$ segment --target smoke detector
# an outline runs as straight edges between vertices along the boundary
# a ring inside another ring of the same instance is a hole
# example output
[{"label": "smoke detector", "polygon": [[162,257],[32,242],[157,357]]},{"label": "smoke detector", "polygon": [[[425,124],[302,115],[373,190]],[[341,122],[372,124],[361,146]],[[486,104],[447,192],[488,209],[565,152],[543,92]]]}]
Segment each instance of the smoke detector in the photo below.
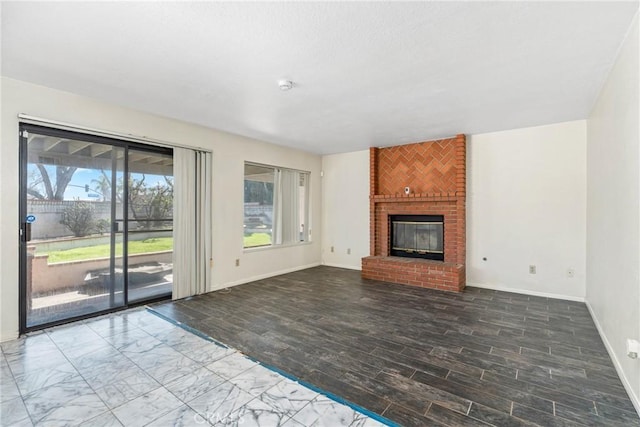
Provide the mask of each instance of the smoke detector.
[{"label": "smoke detector", "polygon": [[280,79],[278,82],[278,85],[281,91],[287,91],[293,88],[293,82],[289,80],[284,79]]}]

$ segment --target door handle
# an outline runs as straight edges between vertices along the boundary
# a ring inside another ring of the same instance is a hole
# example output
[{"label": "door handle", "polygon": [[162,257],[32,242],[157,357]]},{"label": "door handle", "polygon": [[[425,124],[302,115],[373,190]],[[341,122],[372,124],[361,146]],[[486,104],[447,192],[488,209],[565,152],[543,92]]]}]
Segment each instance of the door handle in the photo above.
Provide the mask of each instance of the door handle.
[{"label": "door handle", "polygon": [[27,242],[31,241],[31,228],[32,224],[30,223],[25,223],[25,242]]}]

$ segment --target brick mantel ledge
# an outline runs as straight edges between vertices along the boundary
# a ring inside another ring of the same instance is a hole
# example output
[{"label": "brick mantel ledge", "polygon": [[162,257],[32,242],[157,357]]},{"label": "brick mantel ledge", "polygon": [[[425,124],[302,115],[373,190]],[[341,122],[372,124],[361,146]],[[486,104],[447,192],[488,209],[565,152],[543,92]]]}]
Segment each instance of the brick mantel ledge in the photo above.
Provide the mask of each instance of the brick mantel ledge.
[{"label": "brick mantel ledge", "polygon": [[407,195],[395,194],[397,195],[374,195],[369,197],[374,203],[383,202],[393,202],[397,203],[416,202],[423,202],[427,201],[431,202],[440,201],[457,201],[462,195],[458,192],[453,192],[449,193],[419,193]]}]

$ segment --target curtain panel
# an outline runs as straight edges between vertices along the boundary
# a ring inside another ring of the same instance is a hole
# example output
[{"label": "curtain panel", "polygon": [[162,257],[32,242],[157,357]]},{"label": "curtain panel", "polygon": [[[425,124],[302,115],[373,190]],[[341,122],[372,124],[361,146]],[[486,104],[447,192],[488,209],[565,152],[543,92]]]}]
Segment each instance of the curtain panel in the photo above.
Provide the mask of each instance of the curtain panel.
[{"label": "curtain panel", "polygon": [[212,254],[212,210],[211,206],[212,164],[212,153],[182,148],[174,148],[174,241],[173,264],[173,286],[172,299],[178,299],[207,292],[211,289],[211,274],[209,266]]}]

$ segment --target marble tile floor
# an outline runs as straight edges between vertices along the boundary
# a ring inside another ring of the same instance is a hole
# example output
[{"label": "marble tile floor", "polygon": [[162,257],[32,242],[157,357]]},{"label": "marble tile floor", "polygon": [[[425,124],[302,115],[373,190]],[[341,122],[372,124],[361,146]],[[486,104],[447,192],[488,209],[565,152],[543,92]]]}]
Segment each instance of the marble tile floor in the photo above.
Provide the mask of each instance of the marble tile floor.
[{"label": "marble tile floor", "polygon": [[329,398],[247,358],[241,353],[209,341],[157,316],[143,308],[139,308],[29,334],[22,338],[0,344],[0,426],[201,426],[205,425],[226,426],[383,426],[382,422]]}]

